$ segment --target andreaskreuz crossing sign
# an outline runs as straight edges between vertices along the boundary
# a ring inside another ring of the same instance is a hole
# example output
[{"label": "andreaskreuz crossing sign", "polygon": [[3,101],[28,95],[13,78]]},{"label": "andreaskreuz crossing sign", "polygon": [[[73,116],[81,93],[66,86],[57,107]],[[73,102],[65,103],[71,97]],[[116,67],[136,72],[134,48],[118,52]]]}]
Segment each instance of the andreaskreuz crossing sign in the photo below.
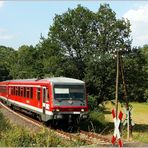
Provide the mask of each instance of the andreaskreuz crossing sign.
[{"label": "andreaskreuz crossing sign", "polygon": [[113,108],[112,113],[114,123],[114,127],[115,127],[113,136],[112,137],[112,141],[111,139],[112,145],[113,143],[114,145],[117,138],[118,142],[119,147],[122,147],[123,143],[122,143],[120,135],[119,126],[123,116],[123,113],[120,111],[118,118],[116,118],[116,114],[114,109]]}]

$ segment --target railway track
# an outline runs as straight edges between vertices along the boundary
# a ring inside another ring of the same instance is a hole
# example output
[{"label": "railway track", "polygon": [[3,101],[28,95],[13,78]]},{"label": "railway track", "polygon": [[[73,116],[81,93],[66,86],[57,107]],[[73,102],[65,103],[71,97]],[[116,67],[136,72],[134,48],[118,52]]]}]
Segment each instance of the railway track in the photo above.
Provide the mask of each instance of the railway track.
[{"label": "railway track", "polygon": [[95,133],[84,131],[81,130],[80,132],[80,136],[84,136],[85,138],[90,140],[92,143],[98,144],[101,145],[99,144],[103,145],[107,145],[105,146],[110,145],[111,145],[110,139],[106,137]]},{"label": "railway track", "polygon": [[36,119],[34,119],[16,110],[16,111],[13,110],[8,107],[2,103],[0,101],[0,107],[1,109],[4,108],[8,111],[15,115],[16,116],[20,118],[26,122],[33,125],[33,127],[36,127],[40,129],[42,128],[46,128],[50,131],[54,132],[57,136],[61,137],[67,140],[74,141],[82,141],[87,145],[92,145],[107,146],[111,146],[110,141],[109,139],[104,137],[104,136],[90,132],[82,131],[82,130],[77,133],[72,133],[66,132],[62,130],[57,129],[53,129],[47,126],[41,122]]}]

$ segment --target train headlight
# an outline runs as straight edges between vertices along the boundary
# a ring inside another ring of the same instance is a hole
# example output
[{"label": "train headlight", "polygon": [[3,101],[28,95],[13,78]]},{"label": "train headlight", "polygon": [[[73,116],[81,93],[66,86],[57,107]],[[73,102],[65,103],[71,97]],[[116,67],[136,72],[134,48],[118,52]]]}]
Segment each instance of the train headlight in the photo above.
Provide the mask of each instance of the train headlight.
[{"label": "train headlight", "polygon": [[55,110],[58,112],[61,110],[57,109]]},{"label": "train headlight", "polygon": [[81,112],[84,112],[84,109],[81,109]]}]

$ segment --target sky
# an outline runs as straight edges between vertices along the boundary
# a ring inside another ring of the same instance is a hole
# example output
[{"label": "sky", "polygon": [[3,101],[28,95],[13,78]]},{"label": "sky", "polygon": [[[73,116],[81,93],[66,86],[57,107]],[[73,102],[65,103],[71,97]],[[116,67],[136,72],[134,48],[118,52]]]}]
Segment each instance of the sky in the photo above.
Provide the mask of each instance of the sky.
[{"label": "sky", "polygon": [[6,1],[0,0],[0,45],[2,45],[16,49],[23,45],[31,45],[35,46],[39,42],[41,34],[45,37],[47,37],[48,31],[50,26],[52,25],[55,14],[61,14],[65,12],[70,8],[71,9],[76,8],[78,4],[80,4],[85,7],[96,13],[99,8],[100,4],[107,3],[109,4],[113,11],[115,11],[117,18],[121,19],[122,17],[130,19],[132,34],[131,32],[131,37],[133,40],[132,46],[143,46],[144,44],[148,44],[148,1],[134,1],[123,0],[125,1],[117,0],[102,1],[92,0],[88,1],[84,0],[78,1],[80,0],[71,0],[67,1],[63,0],[57,0],[53,1],[49,0],[30,0],[32,1],[26,0],[27,1],[19,0],[15,1],[11,0]]}]

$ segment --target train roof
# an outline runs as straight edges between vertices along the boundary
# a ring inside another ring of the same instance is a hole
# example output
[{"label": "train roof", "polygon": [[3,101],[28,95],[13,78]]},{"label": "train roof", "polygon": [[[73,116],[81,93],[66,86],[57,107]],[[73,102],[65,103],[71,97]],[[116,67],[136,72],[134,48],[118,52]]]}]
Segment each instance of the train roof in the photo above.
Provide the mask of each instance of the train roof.
[{"label": "train roof", "polygon": [[47,78],[43,80],[48,80],[53,83],[79,83],[84,84],[84,82],[80,80],[71,78],[63,77],[55,77],[51,78]]},{"label": "train roof", "polygon": [[77,79],[65,77],[53,77],[51,78],[37,79],[36,78],[30,79],[21,79],[11,80],[5,81],[3,82],[12,83],[38,83],[36,82],[43,83],[49,83],[49,82],[57,84],[55,83],[65,83],[80,84],[84,84],[84,81],[82,81]]}]

